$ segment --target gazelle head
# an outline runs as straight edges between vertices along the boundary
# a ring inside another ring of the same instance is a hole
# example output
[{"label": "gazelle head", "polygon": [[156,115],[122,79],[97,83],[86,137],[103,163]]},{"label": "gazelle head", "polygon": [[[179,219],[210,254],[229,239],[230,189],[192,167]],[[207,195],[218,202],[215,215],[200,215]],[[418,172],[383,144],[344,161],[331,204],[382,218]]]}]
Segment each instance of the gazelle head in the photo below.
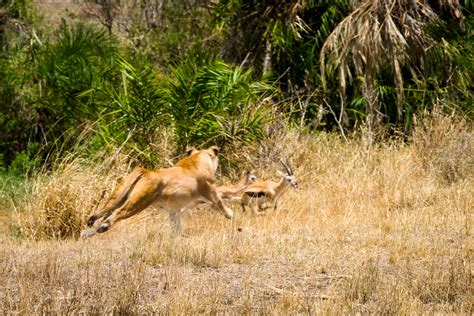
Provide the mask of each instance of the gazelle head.
[{"label": "gazelle head", "polygon": [[257,178],[254,174],[255,172],[254,170],[250,170],[245,173],[246,180],[245,184],[248,185],[253,184],[251,183],[257,182]]},{"label": "gazelle head", "polygon": [[293,170],[287,159],[285,160],[287,161],[280,160],[286,172],[286,174],[282,172],[278,171],[278,174],[283,177],[285,182],[287,182],[287,184],[292,186],[294,188],[299,188],[299,185],[293,173]]}]

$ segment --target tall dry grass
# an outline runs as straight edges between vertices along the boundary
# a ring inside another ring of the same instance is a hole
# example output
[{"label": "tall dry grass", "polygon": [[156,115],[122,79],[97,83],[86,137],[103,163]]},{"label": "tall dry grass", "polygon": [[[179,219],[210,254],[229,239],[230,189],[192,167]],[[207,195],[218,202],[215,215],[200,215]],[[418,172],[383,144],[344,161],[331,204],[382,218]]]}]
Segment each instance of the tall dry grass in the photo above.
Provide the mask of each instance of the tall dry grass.
[{"label": "tall dry grass", "polygon": [[[446,130],[448,118],[426,118],[424,128],[418,130],[410,144],[394,143],[368,148],[358,140],[344,142],[332,135],[287,135],[278,150],[293,161],[301,189],[288,191],[281,201],[280,210],[260,216],[241,212],[237,205],[235,220],[229,221],[213,210],[205,208],[188,211],[184,219],[182,236],[172,235],[166,214],[151,210],[117,224],[112,230],[89,240],[51,240],[59,226],[44,224],[49,214],[62,213],[61,218],[74,217],[69,236],[74,237],[104,188],[110,189],[114,177],[129,168],[122,161],[108,174],[87,165],[72,162],[49,175],[38,178],[38,189],[21,201],[15,201],[17,218],[13,218],[29,238],[21,240],[3,237],[0,258],[0,308],[7,313],[35,314],[52,313],[123,313],[132,314],[155,313],[186,314],[206,313],[251,314],[321,314],[362,313],[395,314],[445,313],[474,314],[473,247],[474,172],[471,162],[474,146],[464,143],[473,137],[469,124]],[[446,164],[461,167],[455,177],[446,182],[444,157],[450,157]],[[280,166],[276,163],[259,169],[261,177],[275,178],[274,171]],[[26,232],[44,227],[44,234]],[[48,202],[67,197],[67,202]]]},{"label": "tall dry grass", "polygon": [[[54,164],[52,171],[42,170],[27,182],[28,192],[27,196],[17,197],[12,201],[13,209],[12,215],[14,219],[12,226],[20,236],[37,240],[50,238],[55,239],[77,238],[86,219],[92,213],[106,200],[107,195],[116,183],[116,180],[126,173],[130,166],[127,162],[128,158],[124,155],[119,154],[107,157],[99,153],[96,158],[86,160],[70,155]],[[103,163],[98,163],[99,158]]]},{"label": "tall dry grass", "polygon": [[424,168],[431,172],[435,173],[440,179],[450,183],[470,177],[474,168],[474,136],[472,124],[468,123],[465,118],[454,116],[446,116],[436,110],[423,118],[416,126],[413,137],[414,147]]}]

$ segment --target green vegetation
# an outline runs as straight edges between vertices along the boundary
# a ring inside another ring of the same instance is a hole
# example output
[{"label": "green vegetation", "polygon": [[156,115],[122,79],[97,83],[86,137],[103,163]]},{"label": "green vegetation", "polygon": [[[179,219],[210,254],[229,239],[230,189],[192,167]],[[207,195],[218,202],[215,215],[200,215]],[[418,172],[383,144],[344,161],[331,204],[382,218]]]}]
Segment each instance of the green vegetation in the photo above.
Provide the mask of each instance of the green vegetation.
[{"label": "green vegetation", "polygon": [[370,142],[392,134],[410,136],[414,118],[436,107],[450,113],[454,111],[472,117],[474,65],[474,17],[472,1],[435,1],[426,3],[405,1],[277,1],[266,4],[259,1],[224,0],[217,2],[198,1],[147,3],[100,1],[86,1],[81,8],[85,13],[82,19],[63,19],[59,25],[51,24],[36,8],[34,2],[3,0],[0,5],[0,144],[3,168],[18,170],[18,162],[30,168],[77,149],[78,141],[88,155],[100,149],[124,146],[143,163],[153,165],[163,156],[157,150],[165,139],[176,156],[186,147],[216,144],[225,149],[256,144],[266,139],[274,128],[273,122],[282,120],[285,126],[297,126],[301,129],[335,131],[345,136],[354,131],[365,131]]}]

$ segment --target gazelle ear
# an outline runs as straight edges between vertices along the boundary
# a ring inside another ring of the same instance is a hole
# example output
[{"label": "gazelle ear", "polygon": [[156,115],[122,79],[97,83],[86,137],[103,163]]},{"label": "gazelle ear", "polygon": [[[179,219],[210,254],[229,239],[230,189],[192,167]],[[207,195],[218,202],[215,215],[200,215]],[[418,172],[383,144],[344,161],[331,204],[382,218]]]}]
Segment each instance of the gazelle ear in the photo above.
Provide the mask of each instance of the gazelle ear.
[{"label": "gazelle ear", "polygon": [[245,176],[247,176],[251,175],[255,173],[255,170],[251,169],[253,170],[246,170],[244,173]]},{"label": "gazelle ear", "polygon": [[277,170],[276,173],[279,177],[283,177],[287,175],[285,174],[279,170]]},{"label": "gazelle ear", "polygon": [[195,147],[193,147],[189,148],[186,152],[187,156],[189,156],[198,151]]},{"label": "gazelle ear", "polygon": [[211,146],[209,149],[213,151],[216,157],[219,153],[219,148],[216,146]]}]

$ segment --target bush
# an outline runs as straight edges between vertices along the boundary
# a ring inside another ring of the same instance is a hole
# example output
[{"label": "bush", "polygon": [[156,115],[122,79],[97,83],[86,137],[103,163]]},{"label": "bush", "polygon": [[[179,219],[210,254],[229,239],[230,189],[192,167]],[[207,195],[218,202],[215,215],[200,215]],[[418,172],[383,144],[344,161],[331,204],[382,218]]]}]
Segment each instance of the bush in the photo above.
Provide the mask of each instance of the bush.
[{"label": "bush", "polygon": [[37,41],[26,40],[7,50],[0,57],[0,99],[2,103],[0,110],[0,124],[2,128],[0,135],[0,149],[5,153],[4,164],[8,166],[19,152],[27,151],[30,156],[37,153],[31,150],[31,144],[35,144],[35,149],[43,148],[43,159],[52,148],[73,146],[74,142],[66,143],[82,132],[79,126],[85,122],[95,121],[104,110],[91,103],[81,93],[102,82],[118,80],[115,61],[118,46],[114,38],[90,25],[80,24],[68,26],[64,21],[52,38],[43,38],[44,44],[36,37]]},{"label": "bush", "polygon": [[38,51],[37,62],[37,76],[44,90],[35,101],[39,106],[38,111],[50,128],[49,135],[52,140],[58,137],[67,129],[76,127],[81,123],[88,120],[95,121],[104,108],[90,102],[83,93],[96,86],[101,85],[105,82],[118,82],[119,76],[116,61],[118,54],[118,43],[114,38],[107,35],[105,31],[98,29],[94,26],[85,24],[77,24],[69,25],[63,22],[59,28],[55,40],[50,40]]},{"label": "bush", "polygon": [[176,133],[176,141],[182,150],[189,145],[203,145],[216,144],[222,147],[233,142],[248,142],[261,140],[265,137],[264,126],[271,118],[266,104],[258,101],[271,91],[271,87],[264,82],[252,79],[251,70],[245,70],[240,67],[229,65],[217,59],[195,56],[173,69],[173,76],[165,85],[163,89],[163,98],[167,103],[174,118]]},{"label": "bush", "polygon": [[41,165],[41,160],[37,157],[31,158],[30,154],[24,151],[22,151],[17,153],[14,159],[11,163],[8,169],[9,173],[16,176],[20,176],[28,173],[35,170]]}]

